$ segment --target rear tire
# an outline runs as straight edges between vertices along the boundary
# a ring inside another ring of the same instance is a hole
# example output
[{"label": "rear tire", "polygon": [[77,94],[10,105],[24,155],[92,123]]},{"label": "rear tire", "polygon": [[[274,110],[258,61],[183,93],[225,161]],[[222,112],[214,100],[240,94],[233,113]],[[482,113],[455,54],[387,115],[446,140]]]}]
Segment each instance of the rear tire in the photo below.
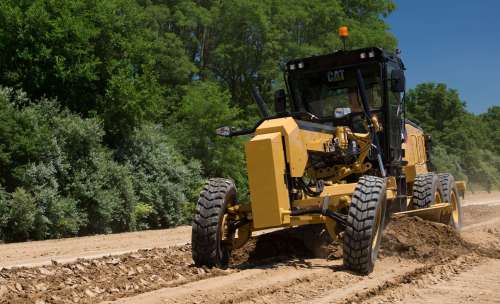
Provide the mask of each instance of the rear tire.
[{"label": "rear tire", "polygon": [[195,214],[192,225],[192,257],[196,266],[219,267],[223,268],[227,267],[231,253],[231,247],[223,243],[223,234],[225,233],[224,220],[227,207],[236,203],[236,188],[232,180],[217,178],[212,178],[207,183],[201,192],[198,200]]},{"label": "rear tire", "polygon": [[386,212],[386,184],[384,179],[372,176],[363,176],[359,180],[352,197],[352,201],[349,207],[347,220],[347,224],[344,235],[343,257],[344,267],[361,274],[368,274],[372,272],[376,261],[381,241]]},{"label": "rear tire", "polygon": [[461,201],[460,197],[453,175],[446,173],[438,174],[439,180],[443,190],[443,201],[451,204],[452,212],[450,216],[449,225],[453,227],[456,231],[460,231],[462,227],[462,212]]},{"label": "rear tire", "polygon": [[427,208],[437,203],[442,202],[443,196],[442,187],[438,177],[435,173],[429,173],[416,176],[413,186],[413,197],[412,204],[414,209]]}]

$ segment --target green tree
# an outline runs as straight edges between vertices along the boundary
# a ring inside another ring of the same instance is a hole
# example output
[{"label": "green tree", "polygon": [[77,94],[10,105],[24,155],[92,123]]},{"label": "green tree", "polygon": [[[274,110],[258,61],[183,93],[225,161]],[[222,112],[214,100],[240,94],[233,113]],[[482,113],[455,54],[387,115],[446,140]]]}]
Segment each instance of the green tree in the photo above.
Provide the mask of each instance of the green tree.
[{"label": "green tree", "polygon": [[102,114],[109,142],[116,144],[136,126],[158,115],[165,107],[164,98],[179,84],[186,84],[195,67],[187,58],[181,42],[175,34],[163,31],[160,19],[133,0],[88,1],[80,0],[38,0],[20,1],[9,0],[0,2],[0,84],[23,89],[34,101],[44,96],[58,99],[61,104],[84,115]]},{"label": "green tree", "polygon": [[[221,126],[249,127],[257,121],[257,111],[249,92],[252,86],[258,86],[266,100],[270,100],[274,89],[283,87],[283,66],[288,59],[335,51],[342,47],[336,31],[341,24],[352,28],[347,47],[378,46],[393,49],[397,44],[384,19],[396,8],[391,0],[312,1],[300,0],[199,1],[185,0],[114,0],[100,1],[78,0],[6,0],[0,2],[0,86],[0,130],[0,233],[5,240],[35,239],[173,226],[188,220],[203,177],[222,176],[235,178],[242,196],[247,194],[243,143],[246,138],[220,139],[213,131]],[[494,155],[482,153],[486,164]],[[460,119],[476,119],[462,116],[452,121],[458,125]],[[442,136],[443,143],[455,139]]]},{"label": "green tree", "polygon": [[175,141],[176,146],[184,153],[200,160],[203,168],[204,175],[208,177],[229,177],[234,179],[241,190],[245,193],[246,183],[246,166],[244,160],[243,138],[222,138],[216,135],[215,130],[222,126],[229,126],[238,127],[242,122],[238,120],[239,112],[238,107],[230,105],[230,95],[219,88],[217,84],[206,82],[199,82],[189,87],[180,107],[172,118],[173,122],[169,129],[169,133]]},{"label": "green tree", "polygon": [[431,132],[438,132],[448,126],[457,123],[457,119],[461,118],[466,114],[465,103],[460,98],[457,90],[449,89],[446,84],[440,83],[424,83],[416,86],[416,88],[408,92],[407,99],[407,108],[410,118],[419,122],[426,131]]},{"label": "green tree", "polygon": [[480,115],[479,118],[484,124],[483,131],[485,135],[486,133],[489,140],[490,146],[489,146],[492,151],[496,152],[497,155],[500,155],[500,106],[493,106],[488,109],[486,113]]},{"label": "green tree", "polygon": [[215,80],[230,91],[232,103],[240,106],[243,110],[242,114],[246,115],[255,110],[246,108],[253,103],[249,93],[251,86],[256,85],[260,87],[266,99],[270,98],[274,86],[282,86],[282,71],[285,62],[290,59],[330,52],[341,48],[342,43],[337,34],[337,28],[341,25],[351,26],[351,36],[349,40],[349,47],[377,46],[394,49],[396,45],[396,39],[388,30],[388,26],[383,19],[395,9],[394,3],[389,0],[363,1],[310,1],[302,0],[286,1],[282,0],[276,1],[205,1],[200,4],[193,1],[181,1],[155,1],[161,4],[167,4],[172,17],[171,22],[173,30],[184,42],[193,61],[198,66],[200,79]]},{"label": "green tree", "polygon": [[[470,184],[477,184],[487,187],[500,186],[500,181],[498,177],[500,173],[500,168],[498,164],[500,160],[500,156],[492,150],[495,132],[498,128],[495,120],[494,109],[483,115],[477,116],[466,111],[465,102],[461,100],[457,91],[449,88],[444,84],[426,83],[417,85],[415,89],[409,91],[407,102],[408,116],[418,122],[426,132],[432,135],[434,145],[433,154],[433,162],[439,171],[452,173],[458,178],[466,178]],[[489,127],[491,131],[486,132]]]}]

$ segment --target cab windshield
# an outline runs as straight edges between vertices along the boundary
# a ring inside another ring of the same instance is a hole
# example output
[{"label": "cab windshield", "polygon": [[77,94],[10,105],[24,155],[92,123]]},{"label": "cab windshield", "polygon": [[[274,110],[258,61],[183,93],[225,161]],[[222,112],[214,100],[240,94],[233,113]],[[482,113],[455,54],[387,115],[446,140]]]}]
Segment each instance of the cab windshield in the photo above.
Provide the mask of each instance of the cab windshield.
[{"label": "cab windshield", "polygon": [[309,72],[298,73],[290,77],[290,86],[296,105],[299,111],[306,111],[320,118],[325,118],[336,117],[352,113],[357,113],[362,112],[361,102],[357,88],[356,75],[356,70],[360,69],[364,79],[370,106],[372,110],[378,110],[382,105],[382,90],[380,70],[379,64],[371,64],[369,65]]}]

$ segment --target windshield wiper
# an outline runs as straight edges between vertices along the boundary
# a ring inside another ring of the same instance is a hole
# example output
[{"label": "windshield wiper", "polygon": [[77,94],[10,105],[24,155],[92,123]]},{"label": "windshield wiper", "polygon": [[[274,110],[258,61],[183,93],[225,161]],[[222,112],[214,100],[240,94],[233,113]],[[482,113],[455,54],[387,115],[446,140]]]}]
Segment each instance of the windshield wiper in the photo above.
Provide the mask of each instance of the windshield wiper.
[{"label": "windshield wiper", "polygon": [[[291,113],[291,116],[294,118],[299,118],[301,119],[306,118],[310,120],[321,120],[320,118],[313,114],[307,111],[302,111],[300,112],[295,112]],[[307,117],[304,117],[305,116]]]}]

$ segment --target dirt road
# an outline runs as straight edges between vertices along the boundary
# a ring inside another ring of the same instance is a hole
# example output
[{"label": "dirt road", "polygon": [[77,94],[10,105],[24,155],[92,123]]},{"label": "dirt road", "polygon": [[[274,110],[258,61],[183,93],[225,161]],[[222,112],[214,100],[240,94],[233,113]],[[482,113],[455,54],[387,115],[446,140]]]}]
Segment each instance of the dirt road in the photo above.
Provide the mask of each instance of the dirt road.
[{"label": "dirt road", "polygon": [[112,254],[120,254],[135,251],[142,249],[160,248],[169,246],[184,245],[190,241],[191,226],[182,226],[172,229],[148,231],[107,235],[101,235],[86,237],[20,243],[6,244],[0,245],[0,268],[16,266],[38,266],[51,264],[51,261],[56,261],[60,263],[72,262],[79,258],[94,258]]},{"label": "dirt road", "polygon": [[[259,237],[235,254],[230,269],[224,270],[195,268],[191,264],[189,242],[190,228],[184,227],[168,230],[17,244],[0,245],[0,267],[10,267],[0,271],[0,303],[97,303],[101,302],[132,303],[308,303],[395,303],[399,302],[418,303],[500,303],[500,193],[472,195],[464,202],[464,228],[459,237],[443,225],[425,222],[418,219],[402,219],[393,221],[386,231],[380,258],[374,272],[365,278],[343,270],[339,246],[330,244],[321,257],[285,232],[277,232]],[[28,264],[32,267],[12,267]],[[139,248],[158,248],[138,251]],[[90,259],[78,260],[82,256]]]}]

